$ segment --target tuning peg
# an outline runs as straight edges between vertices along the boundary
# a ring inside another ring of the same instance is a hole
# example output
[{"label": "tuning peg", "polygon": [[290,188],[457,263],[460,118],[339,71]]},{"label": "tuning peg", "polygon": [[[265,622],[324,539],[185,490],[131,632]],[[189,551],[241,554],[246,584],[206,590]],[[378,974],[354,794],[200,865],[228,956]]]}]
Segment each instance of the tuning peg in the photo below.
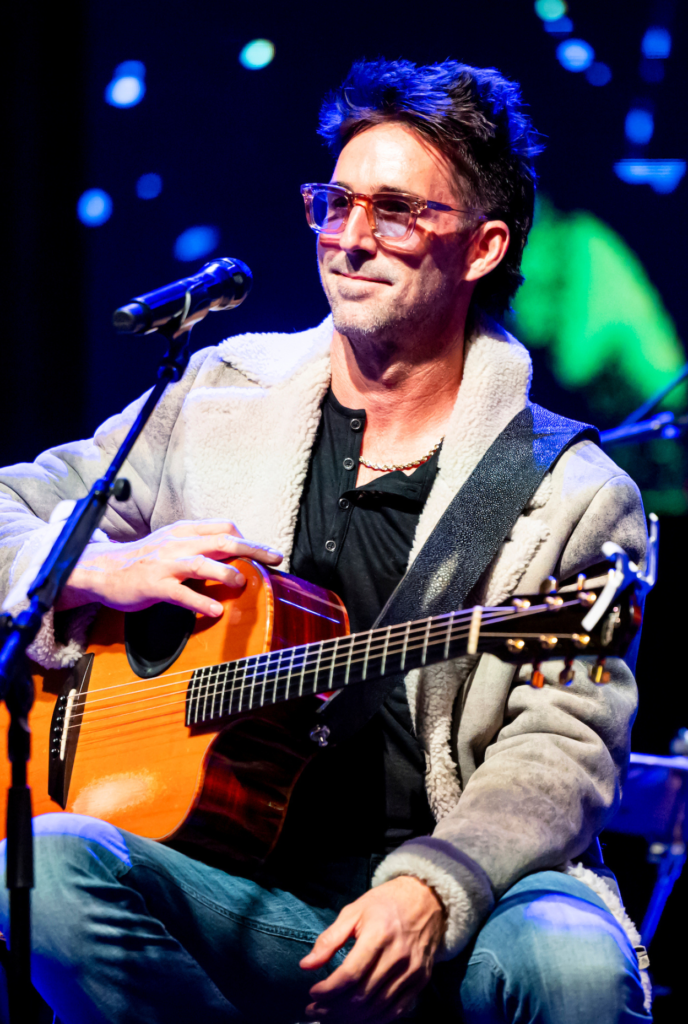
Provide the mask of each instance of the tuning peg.
[{"label": "tuning peg", "polygon": [[512,599],[512,604],[514,608],[518,611],[525,611],[531,607],[531,603],[528,599],[516,597]]},{"label": "tuning peg", "polygon": [[581,592],[584,588],[586,582],[586,578],[585,574],[581,573],[577,577],[577,590]]},{"label": "tuning peg", "polygon": [[536,688],[543,688],[545,680],[544,676],[540,669],[540,662],[533,662],[533,669],[530,681],[530,685]]},{"label": "tuning peg", "polygon": [[518,654],[524,649],[525,645],[525,641],[521,639],[511,638],[506,640],[507,650],[512,654]]},{"label": "tuning peg", "polygon": [[562,685],[569,685],[574,677],[573,660],[572,658],[567,658],[563,669],[559,676],[559,683]]},{"label": "tuning peg", "polygon": [[543,635],[545,634],[539,636],[539,642],[541,647],[545,650],[552,650],[556,645],[558,641],[557,637],[553,635]]},{"label": "tuning peg", "polygon": [[543,599],[545,603],[551,610],[556,610],[562,607],[564,603],[564,599],[562,597],[550,594]]},{"label": "tuning peg", "polygon": [[586,607],[590,607],[597,601],[597,596],[594,592],[588,591],[579,590],[578,595],[578,599],[580,603]]},{"label": "tuning peg", "polygon": [[590,670],[590,676],[593,682],[600,684],[608,683],[611,677],[611,675],[609,671],[605,669],[606,658],[600,656],[596,661]]},{"label": "tuning peg", "polygon": [[540,594],[550,594],[556,591],[557,582],[555,576],[546,576],[543,580],[540,586]]},{"label": "tuning peg", "polygon": [[582,634],[574,633],[571,638],[573,642],[576,647],[582,650],[586,649],[591,640],[590,636],[586,634]]}]

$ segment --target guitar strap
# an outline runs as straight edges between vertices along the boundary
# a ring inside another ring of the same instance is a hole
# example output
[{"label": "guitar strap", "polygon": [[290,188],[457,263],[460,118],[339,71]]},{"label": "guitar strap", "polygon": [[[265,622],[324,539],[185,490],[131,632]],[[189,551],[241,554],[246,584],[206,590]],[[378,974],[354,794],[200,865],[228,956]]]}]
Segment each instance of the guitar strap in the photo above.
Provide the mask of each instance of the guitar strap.
[{"label": "guitar strap", "polygon": [[[466,600],[495,556],[548,471],[566,449],[580,440],[589,439],[599,444],[599,432],[592,426],[557,415],[532,403],[515,416],[495,440],[442,515],[417,557],[392,594],[375,623],[375,627],[392,625],[462,609]],[[403,678],[402,673],[372,684],[355,686],[342,690],[319,710],[318,724],[329,726],[332,741],[342,740],[357,731],[372,717]]]}]

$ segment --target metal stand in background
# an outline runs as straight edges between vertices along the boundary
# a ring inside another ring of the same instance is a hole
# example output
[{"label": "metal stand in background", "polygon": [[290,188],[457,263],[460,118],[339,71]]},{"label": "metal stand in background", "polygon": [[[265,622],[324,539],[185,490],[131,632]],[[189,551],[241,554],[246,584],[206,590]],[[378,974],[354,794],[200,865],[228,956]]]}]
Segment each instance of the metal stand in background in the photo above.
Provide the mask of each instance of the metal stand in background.
[{"label": "metal stand in background", "polygon": [[606,431],[602,431],[600,436],[603,447],[624,444],[638,443],[654,439],[676,439],[688,429],[688,414],[677,418],[669,411],[650,416],[656,407],[681,383],[688,377],[688,364],[687,362],[676,377],[626,418],[620,426]]},{"label": "metal stand in background", "polygon": [[50,552],[29,592],[29,607],[14,618],[5,614],[0,622],[3,644],[0,653],[0,697],[7,705],[11,719],[8,737],[8,753],[13,769],[7,809],[7,887],[10,892],[10,944],[8,980],[11,1024],[31,1024],[38,1019],[37,999],[31,985],[30,963],[31,941],[30,918],[30,891],[33,886],[33,850],[31,796],[27,780],[27,765],[30,755],[30,734],[28,716],[33,703],[33,688],[25,653],[39,631],[43,616],[57,601],[63,588],[102,518],[110,498],[125,502],[131,493],[128,481],[116,477],[169,383],[179,380],[187,365],[190,327],[183,328],[183,313],[157,329],[168,341],[168,349],[158,370],[158,381],[149,395],[104,476],[94,484],[88,495],[77,503]]}]

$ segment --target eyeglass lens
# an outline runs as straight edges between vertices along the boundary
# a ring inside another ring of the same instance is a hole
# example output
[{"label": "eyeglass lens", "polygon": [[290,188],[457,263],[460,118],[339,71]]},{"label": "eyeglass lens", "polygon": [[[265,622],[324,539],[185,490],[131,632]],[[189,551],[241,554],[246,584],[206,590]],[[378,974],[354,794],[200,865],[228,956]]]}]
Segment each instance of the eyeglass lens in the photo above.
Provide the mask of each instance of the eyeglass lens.
[{"label": "eyeglass lens", "polygon": [[[312,207],[314,223],[321,232],[336,234],[343,231],[350,212],[350,200],[346,195],[325,189],[321,189],[313,191]],[[377,233],[384,237],[403,238],[407,232],[412,210],[408,202],[393,196],[384,196],[373,200],[372,204]]]}]

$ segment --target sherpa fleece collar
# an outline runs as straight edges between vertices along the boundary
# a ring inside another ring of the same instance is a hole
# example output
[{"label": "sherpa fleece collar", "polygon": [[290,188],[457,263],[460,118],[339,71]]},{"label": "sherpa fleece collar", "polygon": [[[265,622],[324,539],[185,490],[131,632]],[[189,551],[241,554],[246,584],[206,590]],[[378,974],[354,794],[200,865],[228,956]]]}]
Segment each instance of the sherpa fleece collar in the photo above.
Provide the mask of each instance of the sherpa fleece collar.
[{"label": "sherpa fleece collar", "polygon": [[[454,495],[460,488],[498,435],[515,415],[527,405],[532,371],[531,360],[524,346],[488,316],[481,314],[473,334],[467,342],[463,377],[440,455],[437,477],[419,522],[410,560],[415,557]],[[264,388],[288,387],[290,381],[302,379],[302,371],[310,365],[326,374],[333,329],[332,319],[329,315],[319,326],[294,334],[247,334],[226,339],[218,348],[220,358],[240,371],[250,380]],[[319,409],[303,406],[303,414],[306,419],[319,418]],[[308,400],[319,402],[322,396],[318,389],[309,390]],[[311,453],[302,451],[301,455],[308,458]]]}]

